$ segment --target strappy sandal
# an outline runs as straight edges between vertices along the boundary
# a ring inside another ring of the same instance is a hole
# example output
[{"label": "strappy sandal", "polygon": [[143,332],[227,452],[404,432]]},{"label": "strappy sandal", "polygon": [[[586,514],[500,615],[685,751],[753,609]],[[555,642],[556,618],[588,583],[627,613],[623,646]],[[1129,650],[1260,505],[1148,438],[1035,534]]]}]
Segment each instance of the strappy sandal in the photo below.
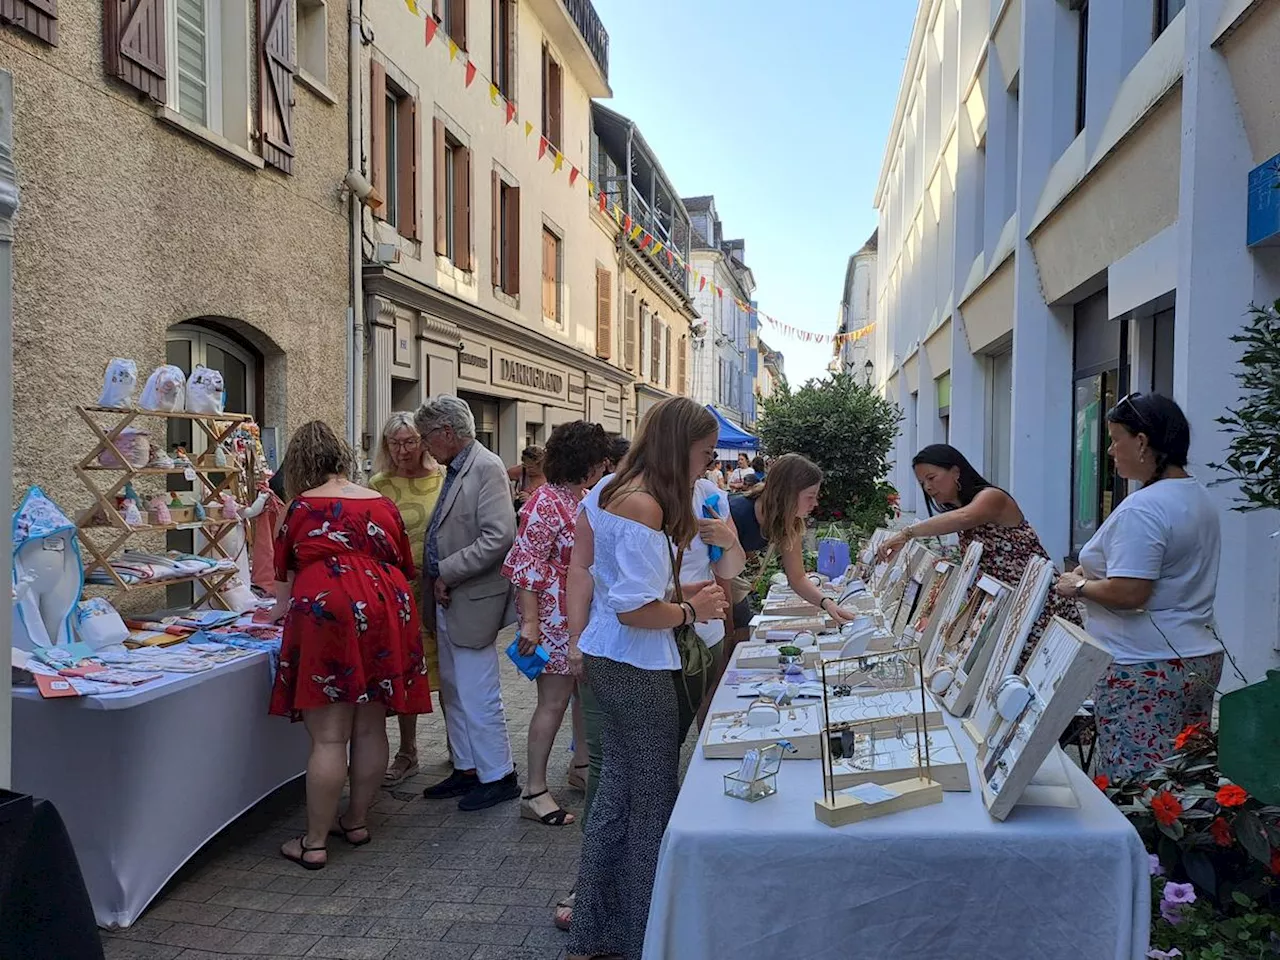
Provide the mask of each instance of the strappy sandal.
[{"label": "strappy sandal", "polygon": [[534,810],[531,801],[548,794],[549,790],[544,790],[536,794],[526,795],[521,798],[521,817],[538,821],[545,825],[560,827],[572,824],[577,820],[571,819],[573,815],[559,806],[554,810],[546,814],[540,815]]},{"label": "strappy sandal", "polygon": [[300,850],[299,855],[295,856],[287,852],[282,845],[280,852],[283,857],[310,871],[322,870],[327,865],[327,861],[319,862],[305,859],[308,853],[323,852],[327,853],[327,848],[323,845],[316,847],[308,847],[305,842],[305,834],[297,838]]},{"label": "strappy sandal", "polygon": [[397,786],[418,773],[420,769],[416,755],[409,754],[399,751],[395,756],[384,776],[382,783],[383,788],[389,788]]},{"label": "strappy sandal", "polygon": [[570,930],[576,898],[576,892],[571,892],[569,895],[557,902],[553,921],[556,928],[566,932]]},{"label": "strappy sandal", "polygon": [[[329,835],[335,837],[340,837],[346,841],[351,847],[359,847],[367,844],[371,842],[371,836],[366,825],[362,825],[352,828],[347,828],[343,823],[341,816],[337,818],[337,828],[329,830]],[[365,835],[363,839],[355,840],[351,840],[351,834],[360,832],[364,831]]]},{"label": "strappy sandal", "polygon": [[566,777],[566,781],[570,787],[585,793],[587,789],[587,775],[576,772],[582,770],[584,771],[589,770],[590,763],[572,765]]}]

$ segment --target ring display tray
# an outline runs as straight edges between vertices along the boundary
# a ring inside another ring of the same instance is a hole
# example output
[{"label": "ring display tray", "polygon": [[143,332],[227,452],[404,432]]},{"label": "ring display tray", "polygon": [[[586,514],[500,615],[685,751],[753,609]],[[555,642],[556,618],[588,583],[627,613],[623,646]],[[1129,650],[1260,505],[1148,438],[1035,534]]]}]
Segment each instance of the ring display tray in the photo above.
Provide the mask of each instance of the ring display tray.
[{"label": "ring display tray", "polygon": [[816,703],[794,705],[779,708],[779,722],[765,726],[751,726],[747,720],[748,710],[716,712],[708,716],[702,738],[702,753],[707,759],[740,759],[750,750],[759,750],[781,741],[788,741],[796,750],[784,756],[796,759],[815,759],[819,757],[820,719]]},{"label": "ring display tray", "polygon": [[968,605],[967,616],[958,617],[951,632],[937,648],[938,658],[927,678],[930,689],[950,713],[960,717],[967,711],[981,681],[995,645],[995,639],[1002,630],[1012,594],[1011,588],[994,578],[981,576],[974,588],[978,593]]},{"label": "ring display tray", "polygon": [[[869,782],[881,784],[892,783],[913,776],[924,755],[921,739],[913,727],[905,728],[901,718],[887,719],[868,730],[860,728],[857,734],[845,739],[852,739],[851,750],[835,739],[821,743],[824,753],[837,752],[840,756],[830,758],[834,786],[839,790]],[[971,788],[968,764],[947,727],[941,723],[927,728],[930,778],[942,786],[943,792],[969,792]]]},{"label": "ring display tray", "polygon": [[985,740],[998,720],[996,692],[1001,682],[1014,670],[1045,604],[1054,576],[1053,564],[1045,558],[1033,557],[1013,594],[1001,633],[992,647],[986,665],[981,670],[981,679],[972,698],[972,713],[963,723],[964,730],[979,747],[979,757],[985,753]]},{"label": "ring display tray", "polygon": [[1112,656],[1079,627],[1054,616],[1021,673],[1011,685],[1021,689],[1021,705],[1005,696],[998,723],[985,741],[986,751],[979,761],[978,776],[985,804],[992,818],[1004,821],[1056,746],[1060,736],[1112,661]]}]

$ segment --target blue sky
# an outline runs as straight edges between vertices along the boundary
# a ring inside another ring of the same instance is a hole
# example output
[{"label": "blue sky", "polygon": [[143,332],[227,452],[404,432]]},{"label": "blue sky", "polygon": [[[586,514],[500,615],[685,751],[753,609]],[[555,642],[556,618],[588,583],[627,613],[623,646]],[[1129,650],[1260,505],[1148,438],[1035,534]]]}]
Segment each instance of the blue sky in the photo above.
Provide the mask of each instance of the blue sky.
[{"label": "blue sky", "polygon": [[[877,225],[873,197],[916,6],[911,0],[793,0],[780,4],[748,0],[592,0],[610,35],[610,107],[634,119],[682,196],[714,194],[726,237],[746,239],[746,260],[756,277],[760,310],[788,324],[816,332],[834,332],[846,263]],[[762,336],[785,355],[787,375],[794,385],[822,373],[831,356],[831,344],[807,344],[762,327]]]}]

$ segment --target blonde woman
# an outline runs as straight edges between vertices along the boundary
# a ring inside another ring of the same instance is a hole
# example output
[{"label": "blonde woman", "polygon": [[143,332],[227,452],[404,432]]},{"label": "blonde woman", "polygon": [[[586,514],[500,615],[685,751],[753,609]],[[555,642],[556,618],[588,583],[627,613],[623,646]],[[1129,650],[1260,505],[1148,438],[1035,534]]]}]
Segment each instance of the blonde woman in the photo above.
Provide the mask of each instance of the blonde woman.
[{"label": "blonde woman", "polygon": [[[396,504],[405,523],[416,569],[423,570],[423,548],[426,532],[443,484],[443,472],[427,450],[415,426],[412,413],[398,412],[392,414],[383,428],[374,461],[374,473],[369,482],[372,488]],[[383,779],[384,787],[393,787],[420,772],[416,739],[417,717],[408,713],[398,716],[400,739],[398,749]],[[423,617],[422,645],[431,687],[439,690],[437,645],[431,617]],[[414,597],[420,596],[419,582],[412,583]]]}]

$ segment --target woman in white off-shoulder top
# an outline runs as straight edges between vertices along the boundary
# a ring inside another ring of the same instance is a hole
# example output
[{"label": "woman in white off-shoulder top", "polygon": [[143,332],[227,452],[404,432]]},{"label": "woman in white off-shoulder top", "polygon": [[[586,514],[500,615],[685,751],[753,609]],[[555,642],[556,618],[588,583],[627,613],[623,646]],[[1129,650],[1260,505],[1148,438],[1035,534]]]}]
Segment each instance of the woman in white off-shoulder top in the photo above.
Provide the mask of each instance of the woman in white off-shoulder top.
[{"label": "woman in white off-shoulder top", "polygon": [[683,602],[670,601],[677,556],[700,529],[692,508],[692,487],[714,456],[719,424],[706,409],[686,398],[671,398],[653,407],[641,423],[637,437],[615,475],[600,482],[583,503],[567,583],[570,667],[589,682],[602,718],[603,763],[583,841],[569,949],[570,958],[616,954],[640,957],[661,839],[678,793],[679,712],[673,672],[681,668],[673,631],[680,626],[724,617],[727,598],[714,581],[682,584]]}]

